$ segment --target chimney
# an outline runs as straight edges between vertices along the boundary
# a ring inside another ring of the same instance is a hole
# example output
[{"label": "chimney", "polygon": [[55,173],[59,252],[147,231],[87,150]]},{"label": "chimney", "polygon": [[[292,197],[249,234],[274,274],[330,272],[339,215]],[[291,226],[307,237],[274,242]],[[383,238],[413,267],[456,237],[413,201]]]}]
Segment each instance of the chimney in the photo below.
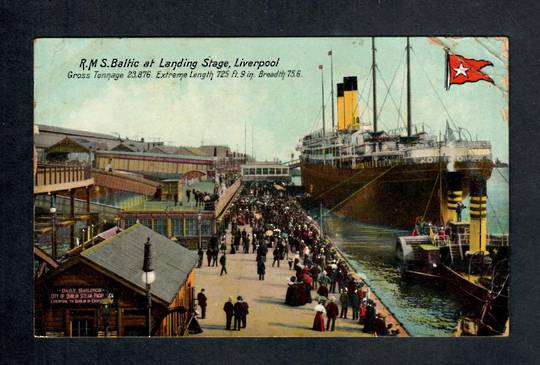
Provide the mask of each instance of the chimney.
[{"label": "chimney", "polygon": [[357,77],[353,76],[344,77],[344,114],[345,118],[344,123],[344,129],[359,129],[358,96]]},{"label": "chimney", "polygon": [[448,172],[447,177],[447,222],[457,222],[458,218],[457,209],[458,203],[462,201],[462,193],[463,195],[462,186],[462,172]]},{"label": "chimney", "polygon": [[338,130],[341,130],[346,129],[345,126],[344,104],[344,84],[342,83],[338,83],[337,86],[337,112]]},{"label": "chimney", "polygon": [[487,228],[487,211],[486,207],[487,203],[487,191],[486,193],[487,186],[485,178],[481,176],[475,176],[471,178],[470,195],[470,234],[469,241],[470,245],[469,250],[472,253],[481,252],[486,252]]}]

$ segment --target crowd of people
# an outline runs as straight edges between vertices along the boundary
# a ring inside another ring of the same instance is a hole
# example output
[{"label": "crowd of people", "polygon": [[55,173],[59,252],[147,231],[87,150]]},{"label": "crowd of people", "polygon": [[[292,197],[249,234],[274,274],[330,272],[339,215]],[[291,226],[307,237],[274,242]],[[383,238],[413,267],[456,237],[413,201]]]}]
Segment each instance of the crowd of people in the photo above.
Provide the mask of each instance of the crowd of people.
[{"label": "crowd of people", "polygon": [[[364,332],[382,336],[397,335],[398,330],[393,330],[391,324],[386,324],[384,316],[376,311],[376,303],[369,298],[369,291],[349,268],[345,261],[341,259],[331,241],[321,235],[318,225],[305,211],[296,200],[288,195],[282,185],[254,183],[245,186],[242,192],[231,205],[224,219],[225,226],[231,227],[232,238],[229,254],[239,253],[241,245],[244,253],[255,252],[257,264],[257,275],[259,280],[265,280],[267,255],[271,251],[272,267],[279,267],[281,261],[287,260],[289,270],[295,272],[290,278],[285,297],[285,304],[293,306],[302,306],[316,301],[313,331],[335,330],[336,318],[347,319],[349,307],[352,311],[352,320],[360,324]],[[223,237],[221,247],[224,255],[227,248]],[[251,227],[251,237],[245,229],[245,225]],[[341,314],[338,305],[338,300],[341,307]]]}]

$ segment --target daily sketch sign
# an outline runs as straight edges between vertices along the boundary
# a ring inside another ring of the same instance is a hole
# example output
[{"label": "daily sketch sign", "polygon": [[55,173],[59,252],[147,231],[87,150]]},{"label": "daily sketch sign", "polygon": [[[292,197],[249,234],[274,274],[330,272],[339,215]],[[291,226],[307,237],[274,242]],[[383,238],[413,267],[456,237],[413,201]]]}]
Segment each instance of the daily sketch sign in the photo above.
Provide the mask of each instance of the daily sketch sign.
[{"label": "daily sketch sign", "polygon": [[60,287],[52,290],[49,295],[50,303],[53,304],[100,304],[100,301],[104,298],[105,294],[105,289],[101,288],[81,287],[76,288],[70,287]]}]

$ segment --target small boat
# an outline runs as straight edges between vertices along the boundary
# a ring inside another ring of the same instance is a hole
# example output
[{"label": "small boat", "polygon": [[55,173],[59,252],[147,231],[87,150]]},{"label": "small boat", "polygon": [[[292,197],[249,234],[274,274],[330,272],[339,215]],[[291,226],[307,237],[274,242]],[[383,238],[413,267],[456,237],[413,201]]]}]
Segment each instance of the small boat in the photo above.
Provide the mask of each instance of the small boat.
[{"label": "small boat", "polygon": [[[418,218],[412,235],[398,237],[396,241],[395,254],[400,266],[403,278],[423,279],[433,283],[442,284],[456,293],[461,303],[472,314],[462,318],[458,324],[460,334],[501,335],[507,330],[506,326],[509,315],[509,242],[508,235],[488,235],[486,231],[487,212],[486,211],[485,180],[476,179],[471,186],[470,221],[461,221],[455,211],[447,212],[451,219],[443,225],[439,226]],[[460,194],[454,194],[454,188],[449,188],[448,205],[451,209],[456,205],[455,198]]]}]

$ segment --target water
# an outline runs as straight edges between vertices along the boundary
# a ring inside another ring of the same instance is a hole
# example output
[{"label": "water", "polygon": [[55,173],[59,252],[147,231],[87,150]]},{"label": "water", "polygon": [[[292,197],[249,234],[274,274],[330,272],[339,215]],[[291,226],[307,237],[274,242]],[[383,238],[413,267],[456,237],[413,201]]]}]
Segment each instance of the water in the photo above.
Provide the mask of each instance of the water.
[{"label": "water", "polygon": [[[451,336],[460,315],[461,306],[455,297],[443,289],[427,284],[401,280],[399,271],[396,265],[394,255],[394,244],[397,235],[409,235],[411,231],[406,231],[366,225],[346,217],[340,217],[331,213],[325,216],[324,226],[326,234],[330,236],[358,273],[363,274],[366,281],[386,305],[403,324],[412,336]],[[488,184],[488,231],[493,234],[508,233],[509,221],[509,211],[508,168],[494,170]],[[468,217],[468,209],[463,212],[463,217]],[[313,211],[313,216],[317,216],[318,212]]]}]

